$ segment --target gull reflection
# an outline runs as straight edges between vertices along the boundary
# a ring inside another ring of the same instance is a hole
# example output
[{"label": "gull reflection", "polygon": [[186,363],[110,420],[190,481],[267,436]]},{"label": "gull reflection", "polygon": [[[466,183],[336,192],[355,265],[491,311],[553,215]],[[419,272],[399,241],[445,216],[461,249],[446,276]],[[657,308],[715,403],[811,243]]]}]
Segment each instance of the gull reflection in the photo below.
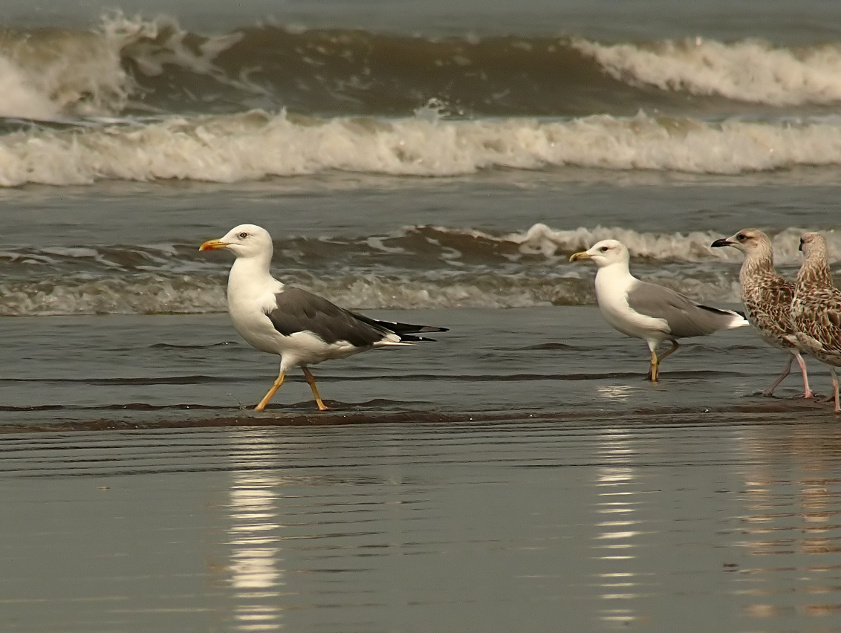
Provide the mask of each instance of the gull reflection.
[{"label": "gull reflection", "polygon": [[642,596],[642,576],[651,576],[637,572],[632,564],[637,557],[638,539],[642,532],[638,529],[641,522],[636,516],[641,504],[636,476],[637,468],[631,465],[631,459],[636,453],[631,441],[631,435],[625,430],[611,429],[604,432],[600,439],[600,454],[602,459],[615,465],[603,466],[597,469],[595,486],[598,492],[596,511],[603,518],[594,522],[597,529],[594,547],[597,561],[601,562],[604,571],[596,574],[596,581],[603,600],[608,601],[608,606],[601,610],[601,620],[612,625],[625,625],[641,620],[632,601]]},{"label": "gull reflection", "polygon": [[622,401],[627,400],[635,389],[629,385],[608,385],[606,386],[600,386],[596,389],[599,395],[607,399]]},{"label": "gull reflection", "polygon": [[[230,549],[228,571],[229,582],[233,590],[234,614],[234,631],[245,632],[278,631],[281,627],[281,590],[284,583],[280,542],[279,497],[278,491],[283,484],[282,477],[269,470],[233,471],[230,490],[228,544]],[[238,462],[247,462],[250,467],[262,465],[267,459],[265,443],[260,442],[259,432],[256,436],[240,435],[233,440],[235,454]]]},{"label": "gull reflection", "polygon": [[837,433],[827,434],[825,424],[784,427],[785,437],[763,428],[743,435],[741,439],[744,450],[754,463],[746,472],[743,493],[744,513],[741,517],[741,540],[737,543],[748,556],[747,563],[733,579],[738,586],[734,593],[745,597],[744,613],[758,619],[799,617],[830,618],[841,612],[841,585],[839,581],[841,546],[841,479],[838,475],[838,456],[841,452],[841,440]]}]

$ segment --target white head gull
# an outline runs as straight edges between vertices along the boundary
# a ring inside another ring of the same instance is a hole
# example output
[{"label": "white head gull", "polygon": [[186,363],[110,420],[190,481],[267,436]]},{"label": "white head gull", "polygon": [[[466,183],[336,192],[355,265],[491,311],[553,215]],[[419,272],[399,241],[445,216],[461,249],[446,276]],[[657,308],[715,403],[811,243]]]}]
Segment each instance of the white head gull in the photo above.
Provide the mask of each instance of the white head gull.
[{"label": "white head gull", "polygon": [[764,391],[762,395],[771,396],[774,390],[790,372],[792,361],[796,359],[801,370],[804,387],[804,398],[811,398],[813,394],[809,386],[806,364],[800,353],[803,349],[797,339],[790,317],[790,309],[795,289],[795,284],[781,277],[774,268],[773,251],[771,241],[765,233],[755,228],[746,228],[730,237],[713,241],[712,247],[731,246],[744,253],[745,257],[740,271],[740,285],[741,297],[748,320],[762,338],[771,345],[789,353],[787,365],[775,382]]},{"label": "white head gull", "polygon": [[841,292],[834,286],[828,264],[826,244],[823,235],[812,232],[803,234],[800,241],[800,249],[804,254],[805,258],[798,273],[796,286],[791,308],[791,320],[798,340],[805,350],[819,360],[830,366],[834,391],[835,411],[841,413],[841,403],[839,403],[839,385],[835,367],[841,366]]},{"label": "white head gull", "polygon": [[[595,283],[598,304],[604,318],[613,328],[629,336],[643,339],[647,342],[650,352],[650,368],[647,378],[656,383],[659,377],[659,362],[679,348],[677,339],[711,334],[719,330],[745,326],[749,323],[739,313],[697,304],[679,293],[658,285],[642,281],[631,275],[629,268],[630,255],[625,245],[615,240],[602,240],[586,251],[574,253],[569,261],[592,260],[598,267]],[[664,354],[658,357],[656,350],[658,344],[668,339],[673,346]]]},{"label": "white head gull", "polygon": [[273,247],[271,236],[264,228],[251,224],[243,224],[234,228],[221,238],[207,241],[200,246],[200,251],[222,249],[230,251],[237,257],[230,271],[227,291],[229,312],[235,328],[244,339],[256,349],[281,356],[279,375],[255,410],[262,411],[283,382],[286,372],[297,366],[301,367],[320,410],[326,410],[308,366],[327,360],[344,358],[360,352],[380,347],[408,345],[418,341],[431,340],[416,335],[421,333],[446,331],[446,328],[379,321],[341,308],[323,298],[298,288],[286,285],[271,276],[270,269]]}]

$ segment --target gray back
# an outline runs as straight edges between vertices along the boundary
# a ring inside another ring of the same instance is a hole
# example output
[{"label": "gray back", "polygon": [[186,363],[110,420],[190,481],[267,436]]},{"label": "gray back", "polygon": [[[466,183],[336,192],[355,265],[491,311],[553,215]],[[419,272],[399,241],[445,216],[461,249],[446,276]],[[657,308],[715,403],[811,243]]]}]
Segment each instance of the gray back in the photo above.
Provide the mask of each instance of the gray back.
[{"label": "gray back", "polygon": [[737,315],[733,312],[697,304],[679,293],[655,284],[641,282],[633,287],[628,295],[628,302],[631,308],[640,313],[652,317],[666,319],[672,336],[679,338],[707,335],[728,326]]},{"label": "gray back", "polygon": [[373,324],[367,319],[363,320],[353,313],[338,306],[323,298],[296,287],[287,286],[275,296],[279,308],[267,313],[276,330],[287,336],[300,331],[310,331],[329,344],[344,340],[357,347],[369,347],[384,338],[388,331]]}]

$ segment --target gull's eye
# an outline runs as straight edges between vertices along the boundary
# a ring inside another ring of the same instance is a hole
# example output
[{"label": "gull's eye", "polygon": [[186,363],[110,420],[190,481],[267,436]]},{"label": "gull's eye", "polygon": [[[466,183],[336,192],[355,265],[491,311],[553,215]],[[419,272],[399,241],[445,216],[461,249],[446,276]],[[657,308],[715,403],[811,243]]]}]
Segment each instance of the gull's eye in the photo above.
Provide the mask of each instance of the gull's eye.
[{"label": "gull's eye", "polygon": [[602,252],[606,252],[610,249],[606,246],[602,246],[599,250]]},{"label": "gull's eye", "polygon": [[745,235],[740,233],[736,237],[737,240],[741,242],[745,240],[746,238],[746,236]]},{"label": "gull's eye", "polygon": [[248,233],[246,232],[242,232],[238,234],[239,239],[244,239],[248,237]]}]

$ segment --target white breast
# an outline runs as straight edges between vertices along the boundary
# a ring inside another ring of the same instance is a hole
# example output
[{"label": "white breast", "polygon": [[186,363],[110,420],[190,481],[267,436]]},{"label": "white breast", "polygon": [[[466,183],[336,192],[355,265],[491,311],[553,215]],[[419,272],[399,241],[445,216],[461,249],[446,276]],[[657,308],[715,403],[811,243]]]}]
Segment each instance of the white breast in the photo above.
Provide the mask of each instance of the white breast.
[{"label": "white breast", "polygon": [[276,307],[274,294],[282,290],[283,285],[269,276],[256,275],[245,266],[238,266],[243,260],[238,259],[231,269],[228,286],[228,308],[235,329],[249,344],[262,351],[278,354],[283,351],[283,337],[274,327],[266,313]]}]

